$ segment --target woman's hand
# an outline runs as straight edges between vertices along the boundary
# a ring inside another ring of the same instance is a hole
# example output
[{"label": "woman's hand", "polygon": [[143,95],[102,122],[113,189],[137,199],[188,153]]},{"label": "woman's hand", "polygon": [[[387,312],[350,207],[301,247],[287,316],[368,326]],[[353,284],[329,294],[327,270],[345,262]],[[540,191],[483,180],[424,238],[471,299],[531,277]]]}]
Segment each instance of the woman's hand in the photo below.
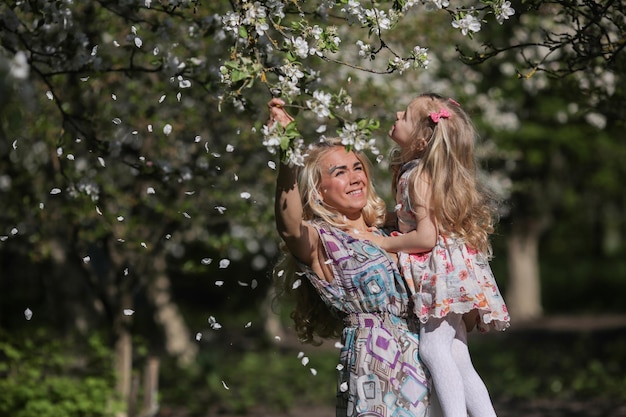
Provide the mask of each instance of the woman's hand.
[{"label": "woman's hand", "polygon": [[281,126],[285,127],[295,119],[285,111],[284,107],[285,103],[282,99],[276,98],[272,98],[268,103],[269,110],[270,114],[269,115],[268,126],[272,126],[274,123],[278,122]]}]

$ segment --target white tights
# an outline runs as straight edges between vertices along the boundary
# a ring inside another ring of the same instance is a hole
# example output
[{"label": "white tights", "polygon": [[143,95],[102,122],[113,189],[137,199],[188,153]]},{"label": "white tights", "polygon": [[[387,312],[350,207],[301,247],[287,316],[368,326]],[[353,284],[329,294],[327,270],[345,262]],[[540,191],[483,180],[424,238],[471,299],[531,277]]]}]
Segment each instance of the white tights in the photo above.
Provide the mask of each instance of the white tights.
[{"label": "white tights", "polygon": [[427,323],[421,326],[419,352],[422,360],[429,370],[432,377],[434,386],[444,417],[467,417],[468,413],[472,417],[497,417],[485,385],[473,366],[467,344],[467,332],[461,314],[448,314],[445,318],[439,319],[430,318]]}]

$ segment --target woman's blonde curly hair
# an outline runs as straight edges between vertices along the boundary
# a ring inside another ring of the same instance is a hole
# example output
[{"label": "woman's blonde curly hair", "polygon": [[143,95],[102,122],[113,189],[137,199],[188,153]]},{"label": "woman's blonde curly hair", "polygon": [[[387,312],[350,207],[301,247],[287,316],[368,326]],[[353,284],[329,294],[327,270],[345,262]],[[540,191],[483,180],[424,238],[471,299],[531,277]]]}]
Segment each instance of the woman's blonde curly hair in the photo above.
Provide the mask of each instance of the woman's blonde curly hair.
[{"label": "woman's blonde curly hair", "polygon": [[[315,338],[335,338],[339,336],[343,327],[341,320],[336,311],[326,304],[302,271],[301,266],[287,249],[285,245],[281,244],[282,255],[274,267],[273,278],[276,294],[275,300],[292,299],[295,304],[290,316],[294,321],[296,333],[302,342],[316,344],[322,343]],[[342,229],[347,228],[344,216],[325,205],[319,196],[319,188],[322,176],[320,161],[328,152],[339,147],[345,148],[340,138],[327,138],[309,147],[304,165],[298,170],[298,185],[302,203],[304,220],[328,225]],[[362,165],[368,181],[366,204],[362,211],[367,226],[380,226],[384,224],[386,212],[385,203],[377,194],[371,180],[371,164],[363,152],[353,151]]]}]

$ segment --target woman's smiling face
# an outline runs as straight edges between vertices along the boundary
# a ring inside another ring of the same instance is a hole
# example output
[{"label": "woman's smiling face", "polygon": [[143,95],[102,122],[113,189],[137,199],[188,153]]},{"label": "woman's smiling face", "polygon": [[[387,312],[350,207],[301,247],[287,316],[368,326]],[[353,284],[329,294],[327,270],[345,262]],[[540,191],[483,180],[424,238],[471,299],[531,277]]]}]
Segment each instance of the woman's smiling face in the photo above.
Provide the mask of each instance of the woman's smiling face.
[{"label": "woman's smiling face", "polygon": [[348,152],[342,147],[337,147],[323,156],[320,160],[321,179],[318,190],[325,206],[336,210],[340,213],[352,218],[354,216],[360,214],[367,201],[368,179],[362,164],[353,152]]}]

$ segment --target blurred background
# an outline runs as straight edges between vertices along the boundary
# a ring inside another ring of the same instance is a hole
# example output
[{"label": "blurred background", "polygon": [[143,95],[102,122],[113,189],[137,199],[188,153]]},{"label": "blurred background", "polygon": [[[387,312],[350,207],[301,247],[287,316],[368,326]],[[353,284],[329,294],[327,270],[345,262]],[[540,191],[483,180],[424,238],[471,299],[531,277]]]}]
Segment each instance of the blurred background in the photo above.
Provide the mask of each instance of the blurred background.
[{"label": "blurred background", "polygon": [[[0,5],[0,348],[0,415],[13,417],[106,416],[333,415],[338,351],[332,339],[316,346],[302,345],[292,333],[289,302],[275,302],[270,269],[280,254],[273,216],[274,157],[263,147],[260,130],[267,117],[266,104],[272,94],[262,85],[251,86],[245,100],[223,102],[219,68],[230,53],[219,16],[239,2],[177,8],[132,6],[132,2],[10,2]],[[626,194],[624,4],[584,2],[567,8],[568,2],[513,2],[517,13],[503,25],[490,25],[471,38],[452,31],[446,15],[411,12],[385,40],[395,47],[418,44],[430,49],[428,69],[383,75],[318,60],[319,85],[349,92],[355,116],[381,120],[374,137],[380,153],[371,155],[377,189],[392,208],[387,130],[413,97],[426,90],[453,97],[471,114],[481,135],[479,155],[485,179],[501,198],[501,218],[493,240],[493,270],[512,314],[512,327],[504,333],[470,334],[470,351],[501,416],[626,416],[626,223]],[[318,137],[316,120],[294,108],[300,131],[310,141]],[[342,42],[354,44],[361,34],[337,19]],[[329,15],[318,18],[326,24],[335,22]]]}]

